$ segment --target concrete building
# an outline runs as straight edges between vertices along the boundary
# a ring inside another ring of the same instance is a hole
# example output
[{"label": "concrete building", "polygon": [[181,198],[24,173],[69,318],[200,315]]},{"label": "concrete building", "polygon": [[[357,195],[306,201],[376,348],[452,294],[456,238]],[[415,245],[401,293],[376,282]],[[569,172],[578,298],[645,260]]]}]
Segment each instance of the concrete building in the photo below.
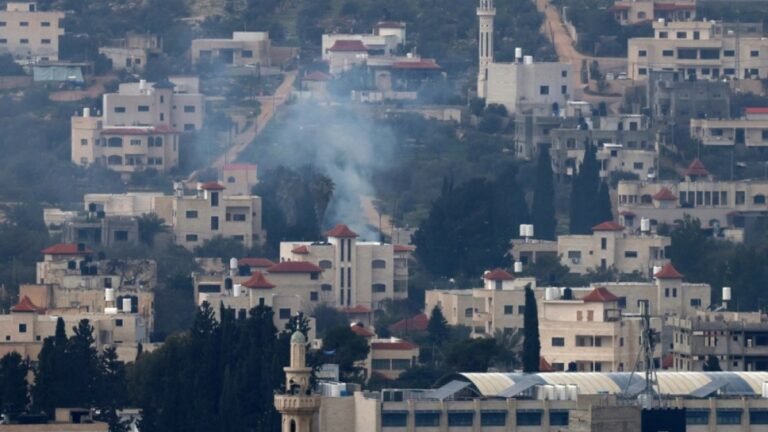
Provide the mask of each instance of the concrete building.
[{"label": "concrete building", "polygon": [[371,377],[375,374],[390,380],[397,379],[404,372],[409,369],[418,365],[418,360],[420,351],[419,346],[408,341],[396,338],[390,338],[388,339],[373,339],[370,341],[369,368],[367,376]]},{"label": "concrete building", "polygon": [[101,214],[87,214],[74,217],[63,224],[62,231],[62,239],[64,243],[83,243],[92,246],[114,247],[121,245],[136,245],[140,244],[138,219],[134,217],[118,216],[105,216]]},{"label": "concrete building", "polygon": [[224,164],[222,171],[222,183],[226,186],[228,195],[247,196],[251,196],[253,188],[259,183],[257,165],[253,164]]},{"label": "concrete building", "polygon": [[338,75],[351,69],[356,66],[365,64],[369,56],[368,47],[360,40],[355,40],[337,39],[327,51],[327,61],[329,65],[329,72],[333,75]]},{"label": "concrete building", "polygon": [[320,396],[312,394],[310,380],[313,368],[307,367],[306,358],[307,337],[297,331],[291,336],[290,345],[290,364],[283,368],[286,376],[285,390],[274,395],[274,406],[282,416],[281,427],[281,432],[314,432],[317,428],[316,418],[320,408],[321,402]]},{"label": "concrete building", "polygon": [[5,11],[0,11],[0,54],[11,54],[18,64],[35,64],[41,62],[59,61],[59,37],[65,34],[63,23],[66,13],[59,11],[40,11],[35,2],[7,2]]},{"label": "concrete building", "polygon": [[[642,352],[641,338],[643,324],[639,316],[626,316],[618,304],[619,298],[603,287],[598,287],[580,299],[545,298],[541,305],[542,314],[539,319],[539,328],[541,344],[541,355],[552,367],[555,371],[606,372],[617,372],[637,370],[645,370],[647,366],[642,364]],[[655,317],[650,324],[658,332],[661,328],[661,320]],[[654,358],[660,365],[661,349],[657,345]]]},{"label": "concrete building", "polygon": [[492,0],[479,0],[477,14],[479,22],[478,49],[479,69],[477,83],[477,95],[489,104],[494,103],[504,105],[510,114],[525,114],[545,116],[558,113],[560,108],[564,108],[572,90],[568,87],[572,81],[572,69],[570,64],[560,63],[534,63],[532,55],[523,57],[521,50],[516,50],[516,61],[512,63],[499,63],[494,61],[494,19],[496,11]]},{"label": "concrete building", "polygon": [[158,57],[162,52],[162,40],[157,35],[128,32],[124,38],[112,40],[109,45],[99,48],[99,53],[107,57],[112,63],[113,70],[126,70],[132,72],[143,72],[149,59]]},{"label": "concrete building", "polygon": [[634,25],[644,23],[650,21],[662,19],[666,21],[688,21],[696,19],[696,0],[678,0],[674,2],[667,0],[617,0],[609,10],[620,24],[625,25]]},{"label": "concrete building", "polygon": [[240,67],[250,65],[271,66],[271,41],[267,32],[234,32],[231,39],[216,38],[198,39],[192,39],[191,52],[193,64],[217,62],[229,66],[236,66]]},{"label": "concrete building", "polygon": [[[120,311],[129,306],[131,312],[141,315],[150,333],[154,327],[154,291],[157,286],[157,264],[152,260],[119,260],[94,257],[94,252],[81,244],[57,244],[42,250],[44,260],[37,263],[36,278],[35,284],[21,284],[20,289],[20,296],[26,296],[36,305],[45,309],[67,310],[90,313],[99,313],[111,306],[109,302],[119,304]],[[109,297],[104,293],[111,289]]]},{"label": "concrete building", "polygon": [[691,119],[717,119],[730,117],[730,110],[731,90],[729,84],[724,82],[703,80],[691,81],[684,79],[685,74],[677,71],[649,71],[646,96],[648,103],[650,115],[654,121],[665,121],[674,124],[686,125]]},{"label": "concrete building", "polygon": [[6,432],[68,432],[72,431],[83,432],[109,432],[109,424],[104,422],[94,421],[92,409],[68,408],[55,408],[54,417],[53,421],[48,421],[47,417],[44,419],[34,416],[21,419],[14,421],[3,423],[3,430]]},{"label": "concrete building", "polygon": [[203,95],[199,93],[197,78],[171,77],[173,81],[128,83],[121,84],[118,93],[103,94],[104,115],[91,116],[90,108],[83,109],[82,115],[72,116],[71,149],[72,162],[81,166],[98,164],[127,175],[149,169],[165,172],[178,168],[179,161],[180,131],[189,132],[198,130],[203,127],[204,111]]},{"label": "concrete building", "polygon": [[748,312],[742,313],[721,311],[723,312],[700,312],[690,317],[670,317],[665,324],[674,334],[670,351],[673,369],[683,371],[703,370],[703,366],[709,356],[716,356],[723,371],[763,371],[768,369],[768,316],[759,312]]},{"label": "concrete building", "polygon": [[628,77],[634,80],[646,80],[650,71],[657,70],[678,71],[688,79],[719,80],[724,78],[731,79],[760,79],[768,77],[768,39],[764,38],[761,24],[729,24],[705,21],[661,21],[653,23],[654,38],[630,38],[628,48]]},{"label": "concrete building", "polygon": [[618,200],[618,210],[625,225],[635,227],[638,220],[645,218],[649,219],[652,231],[659,224],[676,224],[682,222],[687,215],[700,220],[703,227],[722,227],[731,226],[730,220],[734,213],[765,213],[768,209],[766,202],[768,194],[768,180],[744,180],[722,181],[714,179],[701,162],[697,158],[689,166],[682,181],[665,181],[623,180],[619,182],[617,190]]},{"label": "concrete building", "polygon": [[406,24],[402,22],[383,21],[378,23],[374,29],[374,32],[369,34],[323,34],[321,44],[322,60],[329,61],[332,56],[332,48],[340,41],[359,41],[370,56],[388,56],[397,54],[398,47],[406,42]]},{"label": "concrete building", "polygon": [[741,145],[751,148],[763,148],[768,147],[768,108],[751,107],[745,109],[745,117],[738,119],[692,119],[690,125],[691,137],[699,141],[703,146],[726,146],[730,147]]},{"label": "concrete building", "polygon": [[322,398],[317,426],[319,432],[444,431],[452,432],[481,431],[493,432],[558,431],[585,432],[619,431],[634,432],[653,430],[682,431],[734,431],[755,432],[768,430],[768,400],[762,397],[763,382],[768,379],[768,372],[709,373],[705,372],[658,372],[654,380],[654,390],[660,392],[661,408],[657,399],[644,410],[637,396],[647,390],[643,374],[586,372],[531,374],[490,372],[455,374],[437,382],[432,389],[384,389],[378,392],[355,392],[353,396]]}]

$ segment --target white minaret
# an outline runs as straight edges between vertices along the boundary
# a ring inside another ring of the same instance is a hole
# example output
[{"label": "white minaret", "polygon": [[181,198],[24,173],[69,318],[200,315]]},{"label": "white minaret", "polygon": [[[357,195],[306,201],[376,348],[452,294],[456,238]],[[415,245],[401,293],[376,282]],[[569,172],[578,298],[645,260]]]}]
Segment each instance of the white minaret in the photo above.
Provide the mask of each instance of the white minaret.
[{"label": "white minaret", "polygon": [[487,98],[487,89],[488,65],[493,62],[494,50],[493,38],[494,20],[496,12],[493,4],[493,0],[479,0],[479,6],[477,9],[477,15],[479,19],[479,38],[478,42],[479,56],[479,65],[477,89],[478,98]]},{"label": "white minaret", "polygon": [[275,407],[282,415],[282,432],[312,432],[314,419],[319,411],[321,400],[318,395],[311,394],[310,383],[311,368],[306,366],[306,349],[307,341],[305,336],[297,330],[292,336],[290,342],[290,365],[284,368],[286,379],[286,388],[284,393],[275,395],[274,401]]}]

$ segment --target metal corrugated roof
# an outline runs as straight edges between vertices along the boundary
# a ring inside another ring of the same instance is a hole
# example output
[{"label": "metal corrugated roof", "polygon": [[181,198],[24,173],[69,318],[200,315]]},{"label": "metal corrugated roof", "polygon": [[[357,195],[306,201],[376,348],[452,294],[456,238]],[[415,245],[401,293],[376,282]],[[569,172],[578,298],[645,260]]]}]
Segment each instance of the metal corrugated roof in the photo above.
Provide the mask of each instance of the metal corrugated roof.
[{"label": "metal corrugated roof", "polygon": [[437,389],[431,390],[428,394],[428,398],[443,400],[451,396],[470,385],[470,383],[464,381],[454,380]]}]

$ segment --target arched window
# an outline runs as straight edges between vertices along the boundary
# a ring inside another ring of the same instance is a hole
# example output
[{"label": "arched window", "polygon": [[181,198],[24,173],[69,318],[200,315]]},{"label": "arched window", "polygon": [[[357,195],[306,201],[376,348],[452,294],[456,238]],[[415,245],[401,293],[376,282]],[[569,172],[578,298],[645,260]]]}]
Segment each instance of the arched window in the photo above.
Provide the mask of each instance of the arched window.
[{"label": "arched window", "polygon": [[109,137],[107,141],[107,146],[110,147],[121,147],[123,146],[123,142],[122,138],[118,137]]},{"label": "arched window", "polygon": [[470,318],[473,316],[473,308],[466,308],[464,313],[465,317]]},{"label": "arched window", "polygon": [[757,205],[758,204],[763,205],[761,204],[766,204],[766,199],[765,195],[760,194],[753,196],[753,203]]},{"label": "arched window", "polygon": [[372,261],[372,268],[375,269],[385,269],[386,267],[386,262],[385,260],[377,259]]},{"label": "arched window", "polygon": [[652,196],[648,194],[646,194],[641,196],[641,203],[644,204],[651,204],[652,202]]},{"label": "arched window", "polygon": [[321,260],[320,262],[319,260],[318,266],[323,269],[328,269],[332,268],[332,262],[329,260]]},{"label": "arched window", "polygon": [[118,155],[112,155],[107,158],[107,164],[110,165],[122,165],[122,157]]},{"label": "arched window", "polygon": [[297,430],[296,424],[295,420],[291,419],[290,422],[290,428],[289,426],[290,432],[296,432]]}]

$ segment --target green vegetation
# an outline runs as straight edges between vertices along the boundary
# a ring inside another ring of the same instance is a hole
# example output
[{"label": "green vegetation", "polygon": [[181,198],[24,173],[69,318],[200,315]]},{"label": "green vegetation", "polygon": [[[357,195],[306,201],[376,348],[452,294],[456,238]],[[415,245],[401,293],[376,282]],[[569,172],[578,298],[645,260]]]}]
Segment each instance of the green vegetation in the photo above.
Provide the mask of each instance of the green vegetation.
[{"label": "green vegetation", "polygon": [[541,347],[539,331],[539,325],[537,305],[535,296],[529,284],[525,289],[524,331],[523,350],[522,358],[524,372],[530,373],[539,371],[540,365],[540,355]]},{"label": "green vegetation", "polygon": [[540,149],[537,163],[536,174],[536,181],[531,210],[531,219],[535,224],[535,234],[537,239],[552,240],[556,240],[555,233],[557,225],[555,205],[554,200],[555,196],[554,179],[551,160],[548,149]]},{"label": "green vegetation", "polygon": [[585,142],[585,156],[577,174],[573,180],[570,200],[570,234],[590,234],[594,226],[600,223],[613,220],[610,197],[607,183],[600,180],[599,173],[600,168],[596,158],[596,148],[591,142]]}]

